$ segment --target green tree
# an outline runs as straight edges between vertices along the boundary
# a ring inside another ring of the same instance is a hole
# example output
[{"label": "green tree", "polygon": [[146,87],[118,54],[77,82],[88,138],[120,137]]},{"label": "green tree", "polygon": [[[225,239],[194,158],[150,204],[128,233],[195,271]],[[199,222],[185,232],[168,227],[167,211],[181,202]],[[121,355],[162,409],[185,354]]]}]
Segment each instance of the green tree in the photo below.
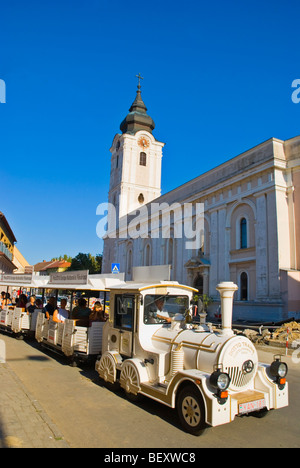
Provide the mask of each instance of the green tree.
[{"label": "green tree", "polygon": [[98,254],[94,256],[89,253],[87,254],[83,253],[79,253],[76,257],[72,258],[71,265],[69,269],[69,271],[81,270],[89,270],[89,273],[92,274],[101,273],[102,261],[102,255]]}]

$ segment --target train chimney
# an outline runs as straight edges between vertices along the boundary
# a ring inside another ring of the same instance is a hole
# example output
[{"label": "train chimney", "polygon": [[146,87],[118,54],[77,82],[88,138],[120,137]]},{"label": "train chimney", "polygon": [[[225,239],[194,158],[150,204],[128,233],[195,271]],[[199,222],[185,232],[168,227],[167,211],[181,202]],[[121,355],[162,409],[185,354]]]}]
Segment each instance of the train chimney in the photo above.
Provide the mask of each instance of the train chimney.
[{"label": "train chimney", "polygon": [[233,302],[234,293],[238,288],[238,286],[232,282],[223,282],[218,285],[216,289],[220,293],[221,301],[221,305],[222,327],[221,334],[229,336],[233,334],[232,327]]}]

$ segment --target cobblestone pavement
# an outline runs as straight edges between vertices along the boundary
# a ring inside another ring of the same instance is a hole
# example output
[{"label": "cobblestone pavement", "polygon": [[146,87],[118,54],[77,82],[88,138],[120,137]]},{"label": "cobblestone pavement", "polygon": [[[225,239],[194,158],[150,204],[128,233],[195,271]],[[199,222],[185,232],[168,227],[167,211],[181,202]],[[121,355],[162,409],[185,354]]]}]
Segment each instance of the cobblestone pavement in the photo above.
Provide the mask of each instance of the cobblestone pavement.
[{"label": "cobblestone pavement", "polygon": [[0,364],[0,448],[68,448],[68,444],[63,439],[62,435],[47,415],[39,403],[33,398],[13,371],[5,364]]}]

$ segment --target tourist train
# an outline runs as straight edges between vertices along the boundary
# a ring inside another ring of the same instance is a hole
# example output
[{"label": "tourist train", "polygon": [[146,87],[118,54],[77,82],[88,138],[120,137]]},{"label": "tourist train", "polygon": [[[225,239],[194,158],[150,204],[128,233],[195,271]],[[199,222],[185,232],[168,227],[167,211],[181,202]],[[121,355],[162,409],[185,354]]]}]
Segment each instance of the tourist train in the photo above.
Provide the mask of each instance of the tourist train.
[{"label": "tourist train", "polygon": [[[138,267],[133,281],[126,283],[120,275],[87,275],[84,283],[70,284],[45,281],[40,287],[47,289],[72,291],[74,297],[84,290],[87,295],[101,297],[105,307],[109,294],[109,319],[104,322],[83,323],[77,320],[67,319],[62,323],[56,323],[51,318],[47,320],[44,313],[37,309],[29,315],[18,307],[3,309],[0,316],[0,329],[19,336],[32,334],[41,345],[68,357],[73,362],[94,359],[96,372],[110,388],[122,387],[129,398],[134,400],[143,395],[177,410],[180,422],[185,431],[199,436],[207,426],[216,426],[232,422],[235,417],[251,413],[264,417],[270,410],[288,406],[288,384],[286,380],[288,369],[280,356],[275,356],[271,364],[259,362],[256,349],[252,342],[244,336],[236,335],[232,329],[233,296],[238,287],[233,282],[222,282],[216,287],[220,295],[222,324],[219,329],[206,322],[206,313],[194,310],[193,296],[197,291],[193,288],[167,280],[151,278],[151,269],[147,268],[147,275]],[[30,283],[30,287],[39,287],[37,280]],[[11,281],[1,281],[1,285],[13,285]],[[60,278],[66,278],[62,272]]]}]

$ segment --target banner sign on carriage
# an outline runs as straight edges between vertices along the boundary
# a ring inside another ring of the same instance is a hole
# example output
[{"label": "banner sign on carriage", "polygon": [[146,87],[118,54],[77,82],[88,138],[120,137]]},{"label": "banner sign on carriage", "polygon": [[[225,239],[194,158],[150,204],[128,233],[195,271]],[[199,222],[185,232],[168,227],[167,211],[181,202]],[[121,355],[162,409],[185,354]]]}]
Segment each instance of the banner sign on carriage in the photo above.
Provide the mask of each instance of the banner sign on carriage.
[{"label": "banner sign on carriage", "polygon": [[11,283],[15,285],[28,284],[30,284],[32,281],[32,274],[2,274],[1,277],[1,283]]},{"label": "banner sign on carriage", "polygon": [[50,275],[49,284],[62,284],[60,285],[67,284],[84,285],[88,283],[88,278],[89,270],[82,270],[78,271],[65,272],[51,273]]}]

